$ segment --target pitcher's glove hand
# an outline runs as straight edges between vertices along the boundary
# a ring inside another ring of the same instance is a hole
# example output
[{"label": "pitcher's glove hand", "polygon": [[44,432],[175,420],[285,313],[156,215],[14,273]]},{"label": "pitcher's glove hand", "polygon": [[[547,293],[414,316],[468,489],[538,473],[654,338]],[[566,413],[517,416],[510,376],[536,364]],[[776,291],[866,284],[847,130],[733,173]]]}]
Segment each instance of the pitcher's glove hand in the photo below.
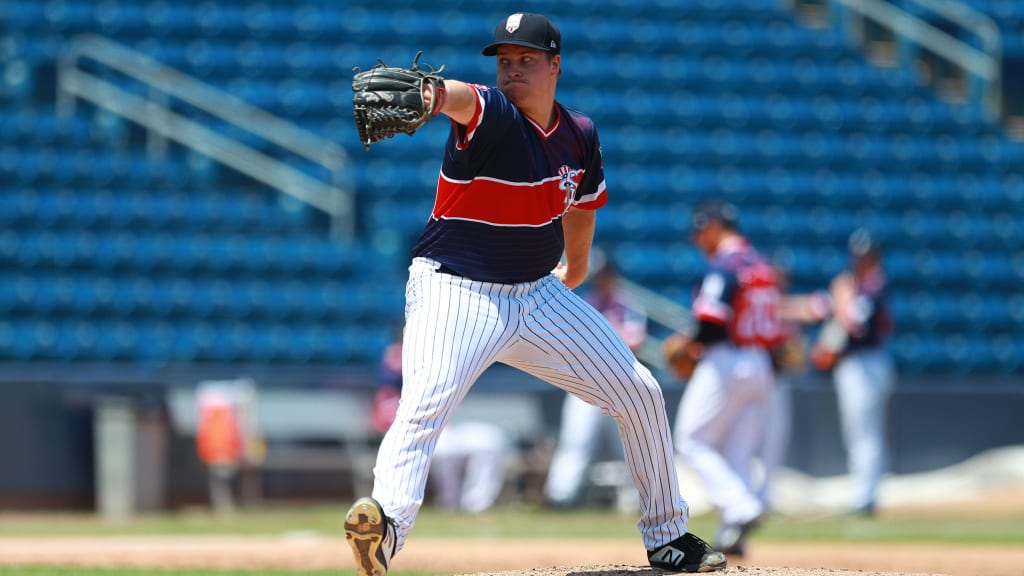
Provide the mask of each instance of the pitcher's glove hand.
[{"label": "pitcher's glove hand", "polygon": [[[422,51],[416,54],[411,68],[389,67],[381,60],[369,70],[362,71],[357,68],[353,80],[353,112],[360,139],[368,150],[370,144],[379,142],[400,132],[410,135],[439,112],[444,102],[444,80],[439,74],[445,67],[427,72],[419,68],[417,63]],[[428,106],[424,99],[424,88],[427,84],[431,89],[432,97]]]}]

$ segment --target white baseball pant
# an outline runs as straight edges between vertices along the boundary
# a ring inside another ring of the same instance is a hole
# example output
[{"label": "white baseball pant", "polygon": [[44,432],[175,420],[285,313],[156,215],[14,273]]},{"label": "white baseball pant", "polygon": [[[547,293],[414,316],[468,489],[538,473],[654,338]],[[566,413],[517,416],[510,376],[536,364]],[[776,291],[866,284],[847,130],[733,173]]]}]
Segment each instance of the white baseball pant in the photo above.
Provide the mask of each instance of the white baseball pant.
[{"label": "white baseball pant", "polygon": [[637,359],[606,319],[553,275],[531,282],[512,284],[485,283],[437,272],[438,262],[420,257],[413,259],[406,291],[406,319],[403,354],[403,391],[396,418],[381,443],[374,472],[373,496],[396,523],[397,550],[401,550],[422,504],[427,474],[438,435],[475,381],[496,361],[508,364],[578,396],[612,416],[619,426],[626,462],[639,493],[641,514],[638,526],[646,548],[653,549],[681,536],[687,531],[688,506],[680,494],[669,426],[661,389],[653,376]]},{"label": "white baseball pant", "polygon": [[765,409],[773,384],[774,376],[768,351],[752,347],[737,348],[725,342],[709,346],[688,382],[677,414],[676,441],[678,448],[703,483],[709,498],[718,510],[724,523],[739,524],[748,522],[763,514],[764,508],[753,479],[753,462],[760,443]]},{"label": "white baseball pant", "polygon": [[887,407],[894,383],[894,368],[890,357],[886,351],[878,349],[851,352],[837,362],[834,372],[842,436],[848,451],[848,466],[854,489],[852,508],[874,507],[881,480],[887,468],[888,452],[885,438]]}]

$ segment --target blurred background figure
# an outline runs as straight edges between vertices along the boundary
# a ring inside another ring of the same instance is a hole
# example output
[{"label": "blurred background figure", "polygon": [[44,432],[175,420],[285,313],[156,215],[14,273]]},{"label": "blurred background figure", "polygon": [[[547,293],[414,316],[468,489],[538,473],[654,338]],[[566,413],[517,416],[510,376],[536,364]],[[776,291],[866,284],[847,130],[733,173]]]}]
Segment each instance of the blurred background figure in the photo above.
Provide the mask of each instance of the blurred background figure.
[{"label": "blurred background figure", "polygon": [[[793,321],[781,321],[784,341],[770,350],[771,363],[775,373],[775,383],[766,406],[762,439],[757,456],[762,467],[757,491],[766,512],[771,511],[774,483],[778,470],[784,465],[788,450],[793,419],[792,406],[792,379],[804,371],[807,365],[807,343],[801,325]],[[789,285],[787,271],[776,265],[776,272],[780,294],[785,294]]]},{"label": "blurred background figure", "polygon": [[851,513],[870,516],[875,513],[879,486],[887,468],[886,418],[889,400],[895,380],[895,371],[886,344],[891,336],[893,324],[885,299],[886,284],[881,261],[881,247],[866,229],[857,229],[848,237],[849,269],[834,277],[827,292],[821,291],[808,295],[785,297],[782,308],[784,317],[803,322],[822,324],[810,357],[818,369],[832,371],[836,389],[842,436],[848,453],[848,467],[853,483]]},{"label": "blurred background figure", "polygon": [[[588,476],[603,448],[609,452],[608,458],[622,459],[623,451],[614,419],[571,394],[565,394],[561,412],[559,436],[544,489],[545,502],[553,507],[564,508],[578,505]],[[647,317],[644,310],[631,301],[620,285],[620,272],[613,262],[600,250],[595,250],[591,257],[596,270],[589,280],[589,285],[584,295],[585,300],[605,316],[629,347],[635,352],[647,339]],[[615,478],[616,506],[624,512],[639,509],[635,490],[624,467],[619,478]]]},{"label": "blurred background figure", "polygon": [[732,203],[709,199],[693,209],[691,239],[708,260],[708,267],[695,293],[692,310],[698,326],[694,335],[674,334],[671,338],[679,342],[676,353],[692,360],[696,364],[686,386],[676,418],[676,447],[703,482],[707,495],[721,516],[714,547],[727,554],[744,555],[746,537],[757,525],[765,509],[754,480],[754,465],[763,438],[765,413],[775,383],[769,350],[782,342],[784,336],[778,316],[779,292],[775,269],[738,230],[738,210]]},{"label": "blurred background figure", "polygon": [[[510,442],[505,431],[492,423],[477,421],[464,421],[452,420],[441,434],[430,466],[429,485],[433,494],[433,503],[440,508],[476,513],[490,509],[497,501],[505,481],[505,464]],[[402,338],[400,330],[397,339],[385,349],[380,365],[378,389],[373,399],[372,420],[375,430],[383,435],[392,424],[400,401],[402,385]]]},{"label": "blurred background figure", "polygon": [[206,464],[208,471],[208,483],[211,507],[216,514],[230,514],[234,512],[236,505],[231,485],[240,464],[242,453],[242,438],[233,404],[225,395],[207,392],[199,395],[200,415],[197,427],[197,450],[201,460]]}]

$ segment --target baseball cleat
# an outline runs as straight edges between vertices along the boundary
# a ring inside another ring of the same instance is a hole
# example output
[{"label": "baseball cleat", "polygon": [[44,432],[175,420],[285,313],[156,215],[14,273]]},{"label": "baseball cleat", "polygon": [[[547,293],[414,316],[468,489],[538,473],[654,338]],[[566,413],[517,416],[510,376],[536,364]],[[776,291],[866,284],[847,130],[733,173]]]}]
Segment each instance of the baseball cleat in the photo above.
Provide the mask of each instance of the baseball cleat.
[{"label": "baseball cleat", "polygon": [[386,576],[390,560],[394,553],[396,540],[394,524],[387,517],[378,502],[372,498],[364,497],[356,501],[349,510],[346,516],[345,525],[346,538],[353,552],[359,576]]},{"label": "baseball cleat", "polygon": [[720,552],[713,550],[709,544],[690,532],[677,539],[654,550],[648,551],[649,564],[655,571],[672,572],[711,572],[725,569],[727,564],[726,556]]}]

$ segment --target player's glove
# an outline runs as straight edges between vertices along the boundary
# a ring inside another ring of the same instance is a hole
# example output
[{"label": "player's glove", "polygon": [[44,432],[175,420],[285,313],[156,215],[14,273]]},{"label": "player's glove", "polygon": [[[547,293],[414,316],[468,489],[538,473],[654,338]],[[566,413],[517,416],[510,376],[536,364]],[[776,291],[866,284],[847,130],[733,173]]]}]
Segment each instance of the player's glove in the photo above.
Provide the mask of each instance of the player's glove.
[{"label": "player's glove", "polygon": [[[439,112],[444,100],[444,80],[439,74],[445,66],[435,70],[431,67],[429,72],[420,69],[417,62],[422,52],[417,52],[411,68],[389,67],[381,60],[369,70],[362,71],[357,68],[353,80],[353,112],[360,139],[368,150],[370,144],[379,142],[400,132],[410,135]],[[429,107],[425,103],[423,95],[425,85],[430,85],[433,94]]]},{"label": "player's glove", "polygon": [[664,340],[661,348],[664,360],[670,371],[680,380],[687,381],[692,375],[703,353],[703,346],[699,343],[680,333],[674,333]]},{"label": "player's glove", "polygon": [[772,363],[777,372],[791,374],[797,373],[801,371],[805,368],[807,361],[807,342],[803,333],[797,330],[792,333],[780,344],[770,350]]},{"label": "player's glove", "polygon": [[822,371],[827,371],[832,369],[847,347],[849,337],[846,330],[838,320],[832,319],[822,325],[811,352],[811,359],[816,368]]}]

